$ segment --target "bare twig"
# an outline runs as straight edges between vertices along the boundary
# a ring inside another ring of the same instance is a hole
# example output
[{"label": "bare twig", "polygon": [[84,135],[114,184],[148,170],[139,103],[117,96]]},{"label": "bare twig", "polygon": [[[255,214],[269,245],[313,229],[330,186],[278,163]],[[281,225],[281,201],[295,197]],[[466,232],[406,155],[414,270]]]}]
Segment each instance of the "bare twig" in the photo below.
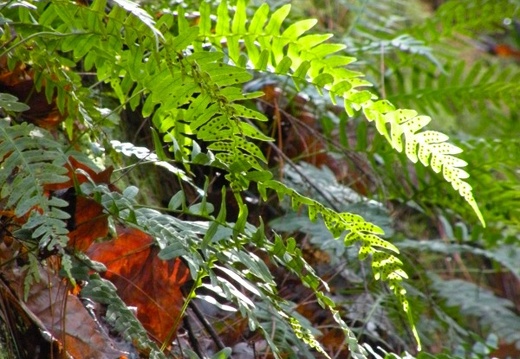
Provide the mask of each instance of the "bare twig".
[{"label": "bare twig", "polygon": [[188,305],[195,315],[198,320],[211,337],[213,341],[214,341],[220,351],[226,347],[220,338],[218,334],[207,320],[194,301],[190,301]]},{"label": "bare twig", "polygon": [[187,332],[190,344],[197,355],[201,358],[205,358],[207,356],[205,356],[198,340],[193,331],[193,329],[190,320],[188,316],[183,317],[183,325]]}]

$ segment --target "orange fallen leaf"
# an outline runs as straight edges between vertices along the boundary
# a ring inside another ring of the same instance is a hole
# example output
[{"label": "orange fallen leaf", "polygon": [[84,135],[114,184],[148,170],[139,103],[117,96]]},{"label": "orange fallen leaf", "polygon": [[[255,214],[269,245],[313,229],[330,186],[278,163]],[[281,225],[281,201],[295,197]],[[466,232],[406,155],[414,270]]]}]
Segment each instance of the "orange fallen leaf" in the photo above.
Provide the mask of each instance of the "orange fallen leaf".
[{"label": "orange fallen leaf", "polygon": [[108,271],[103,275],[117,287],[119,296],[127,305],[137,307],[137,317],[141,322],[152,338],[160,342],[167,339],[168,333],[178,324],[184,299],[180,287],[190,278],[189,271],[180,258],[164,261],[158,258],[159,247],[155,246],[153,238],[140,230],[131,228],[118,228],[118,237],[113,240],[102,243],[95,243],[88,249],[87,253],[91,259],[104,263]]},{"label": "orange fallen leaf", "polygon": [[[76,180],[78,184],[85,183],[89,181],[88,177],[97,184],[110,184],[110,178],[113,170],[112,166],[102,171],[98,172],[93,169],[85,164],[77,160],[73,157],[69,157],[69,162],[66,166],[68,171],[67,175],[69,178],[69,180],[65,182],[54,184],[46,184],[44,187],[46,191],[57,191],[73,187]],[[117,189],[113,186],[109,186],[112,191]],[[76,170],[81,169],[85,174]]]},{"label": "orange fallen leaf", "polygon": [[497,44],[492,47],[491,50],[492,53],[500,57],[507,58],[511,58],[516,60],[520,60],[520,50],[506,44]]},{"label": "orange fallen leaf", "polygon": [[69,157],[69,162],[66,166],[68,173],[69,180],[63,183],[49,184],[45,185],[45,191],[52,192],[69,203],[68,212],[71,216],[68,223],[69,235],[69,246],[80,251],[86,251],[95,239],[105,237],[108,233],[108,214],[104,213],[102,206],[93,199],[76,193],[74,185],[84,183],[90,180],[97,184],[108,184],[112,191],[118,189],[110,185],[110,179],[113,168],[110,167],[105,170],[98,172],[87,165],[77,160],[73,157]]},{"label": "orange fallen leaf", "polygon": [[92,199],[81,195],[76,196],[74,214],[72,218],[73,222],[73,227],[68,234],[69,238],[68,245],[73,248],[79,251],[86,251],[94,241],[99,238],[106,237],[108,233],[108,214],[104,213],[104,207]]}]

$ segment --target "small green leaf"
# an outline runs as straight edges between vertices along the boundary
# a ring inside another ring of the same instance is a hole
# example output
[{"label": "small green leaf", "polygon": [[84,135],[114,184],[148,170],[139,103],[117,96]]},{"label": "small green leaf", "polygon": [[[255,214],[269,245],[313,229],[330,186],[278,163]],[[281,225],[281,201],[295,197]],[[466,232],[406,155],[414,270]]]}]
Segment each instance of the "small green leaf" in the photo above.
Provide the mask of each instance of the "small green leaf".
[{"label": "small green leaf", "polygon": [[270,11],[269,6],[267,3],[262,3],[260,7],[258,8],[254,14],[249,26],[249,32],[253,34],[261,34],[264,27],[266,23],[269,12]]},{"label": "small green leaf", "polygon": [[0,108],[2,108],[6,110],[7,111],[18,112],[22,112],[30,109],[31,108],[27,105],[23,103],[18,102],[18,100],[15,96],[8,94],[4,93],[0,93]]},{"label": "small green leaf", "polygon": [[215,31],[215,35],[227,36],[230,32],[230,20],[228,8],[228,4],[226,0],[220,2],[217,9],[217,13]]},{"label": "small green leaf", "polygon": [[308,35],[300,37],[297,41],[297,44],[303,49],[310,49],[326,41],[332,37],[334,35],[330,34],[311,34],[313,35]]},{"label": "small green leaf", "polygon": [[288,15],[290,11],[291,6],[290,4],[286,4],[277,9],[271,16],[269,21],[264,31],[268,34],[274,34],[272,35],[280,34],[280,29],[283,22]]},{"label": "small green leaf", "polygon": [[273,138],[267,136],[255,127],[250,124],[245,122],[241,122],[240,125],[240,129],[244,135],[253,139],[255,139],[263,141],[273,141]]},{"label": "small green leaf", "polygon": [[282,59],[277,65],[275,71],[275,73],[282,74],[288,74],[292,64],[292,61],[290,57],[286,56],[282,58]]},{"label": "small green leaf", "polygon": [[214,209],[213,205],[210,203],[197,203],[192,205],[188,208],[190,214],[191,213],[197,215],[207,216],[209,214],[213,213]]},{"label": "small green leaf", "polygon": [[347,93],[352,87],[350,81],[346,80],[335,83],[331,88],[329,92],[333,93],[338,96],[343,97],[345,93]]},{"label": "small green leaf", "polygon": [[322,60],[327,66],[332,68],[339,67],[343,67],[348,65],[356,61],[356,58],[347,56],[339,55],[332,55]]},{"label": "small green leaf", "polygon": [[180,52],[185,49],[194,42],[194,40],[198,37],[199,33],[199,27],[193,26],[188,28],[182,33],[175,37],[172,41],[170,45],[173,50],[177,52]]},{"label": "small green leaf", "polygon": [[199,26],[200,30],[200,34],[204,36],[210,36],[211,34],[211,30],[212,26],[211,21],[211,8],[209,3],[204,1],[201,4],[199,9],[200,13],[200,21]]},{"label": "small green leaf", "polygon": [[315,19],[308,19],[304,20],[298,21],[292,24],[282,33],[282,37],[284,37],[288,38],[293,41],[297,40],[300,36],[309,30],[316,25],[318,21]]},{"label": "small green leaf", "polygon": [[246,33],[247,11],[246,13],[247,8],[247,4],[246,0],[238,0],[237,3],[231,27],[232,34],[242,34]]},{"label": "small green leaf", "polygon": [[185,205],[185,196],[184,191],[180,190],[176,194],[172,196],[168,204],[168,209],[172,210],[176,210],[181,207]]},{"label": "small green leaf", "polygon": [[342,44],[327,43],[325,44],[321,44],[314,47],[312,49],[310,52],[313,56],[314,58],[319,59],[323,58],[328,55],[341,51],[347,46]]},{"label": "small green leaf", "polygon": [[159,160],[162,161],[168,160],[168,158],[165,153],[163,146],[163,144],[160,139],[158,133],[155,128],[151,127],[150,129],[151,131],[156,155]]},{"label": "small green leaf", "polygon": [[256,68],[261,71],[265,71],[269,62],[270,54],[266,49],[263,49],[260,54],[259,58],[256,64],[255,65]]},{"label": "small green leaf", "polygon": [[323,88],[327,85],[333,82],[334,80],[333,76],[327,73],[322,73],[313,79],[313,83],[319,88]]},{"label": "small green leaf", "polygon": [[295,78],[300,79],[305,79],[305,78],[310,67],[311,66],[309,61],[305,61],[300,64],[300,65],[296,70],[293,75]]}]

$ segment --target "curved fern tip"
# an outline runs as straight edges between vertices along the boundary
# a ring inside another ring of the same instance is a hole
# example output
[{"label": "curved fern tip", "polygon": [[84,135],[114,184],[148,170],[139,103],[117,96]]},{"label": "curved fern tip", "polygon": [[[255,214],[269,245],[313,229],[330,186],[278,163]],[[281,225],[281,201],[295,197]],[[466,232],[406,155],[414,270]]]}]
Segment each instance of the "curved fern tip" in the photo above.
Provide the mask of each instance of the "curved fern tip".
[{"label": "curved fern tip", "polygon": [[475,205],[473,206],[472,204],[472,207],[474,210],[481,224],[484,228],[486,227],[486,223],[484,218],[478,206],[475,201]]}]

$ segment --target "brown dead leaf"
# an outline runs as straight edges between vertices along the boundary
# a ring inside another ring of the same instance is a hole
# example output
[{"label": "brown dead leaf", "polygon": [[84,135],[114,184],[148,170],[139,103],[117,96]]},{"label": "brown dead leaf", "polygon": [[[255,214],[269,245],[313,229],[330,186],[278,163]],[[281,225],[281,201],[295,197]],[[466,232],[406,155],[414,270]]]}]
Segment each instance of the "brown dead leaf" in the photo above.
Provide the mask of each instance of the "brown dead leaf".
[{"label": "brown dead leaf", "polygon": [[55,130],[58,126],[66,117],[58,111],[54,95],[50,104],[47,100],[44,87],[40,91],[36,91],[34,81],[34,71],[24,64],[18,63],[12,71],[7,68],[6,61],[2,60],[0,63],[0,92],[8,93],[17,97],[21,102],[25,102],[30,108],[30,109],[21,113],[21,117],[25,120],[33,123],[43,128],[50,130]]},{"label": "brown dead leaf", "polygon": [[184,299],[180,287],[189,279],[189,270],[179,258],[173,260],[165,261],[158,258],[159,248],[154,245],[153,238],[140,230],[129,228],[118,228],[118,238],[107,242],[94,244],[88,249],[87,253],[91,259],[104,263],[107,268],[105,277],[114,283],[122,300],[128,305],[137,307],[137,317],[153,338],[160,342],[164,341],[174,326],[178,324]]},{"label": "brown dead leaf", "polygon": [[77,296],[68,293],[68,287],[65,281],[46,268],[40,267],[40,282],[32,284],[27,301],[23,302],[20,298],[23,298],[24,273],[18,268],[3,272],[2,276],[7,282],[8,286],[18,300],[17,307],[24,311],[18,315],[27,315],[43,331],[49,332],[61,345],[63,357],[66,353],[76,359],[105,359],[124,358],[129,354],[118,348],[116,343],[107,336],[88,312]]}]

